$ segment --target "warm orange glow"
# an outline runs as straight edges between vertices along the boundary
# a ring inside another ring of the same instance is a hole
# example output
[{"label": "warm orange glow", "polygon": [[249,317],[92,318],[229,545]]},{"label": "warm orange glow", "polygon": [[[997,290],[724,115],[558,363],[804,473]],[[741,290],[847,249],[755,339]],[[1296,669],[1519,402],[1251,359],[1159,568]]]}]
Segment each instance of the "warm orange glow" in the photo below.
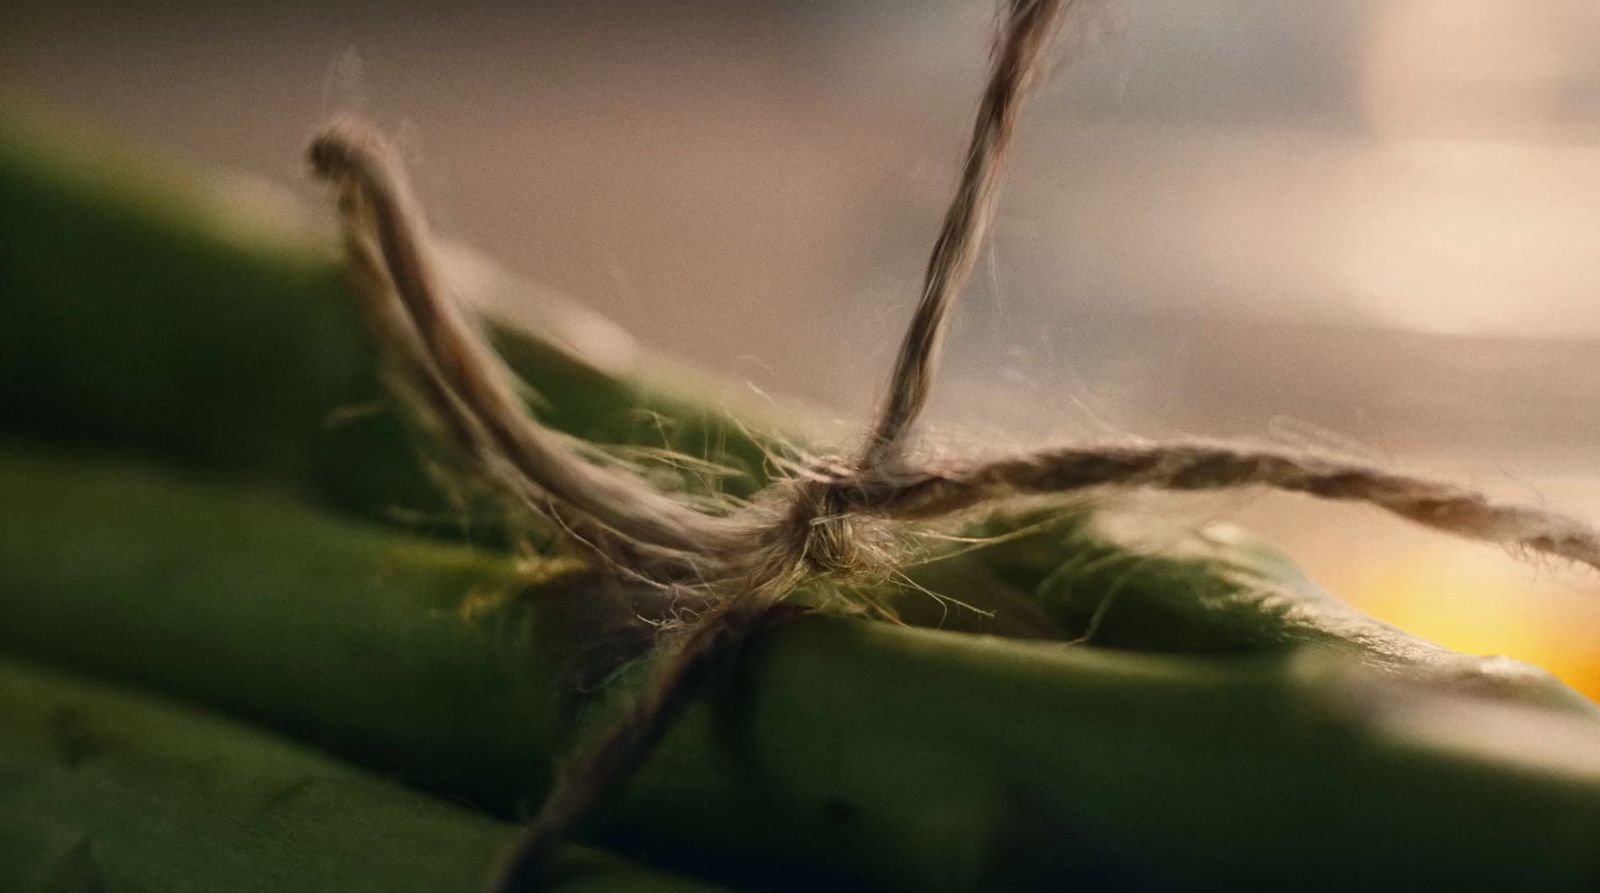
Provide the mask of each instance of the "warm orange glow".
[{"label": "warm orange glow", "polygon": [[1581,590],[1548,569],[1531,569],[1497,554],[1468,554],[1466,550],[1442,547],[1402,557],[1368,576],[1359,587],[1347,594],[1353,602],[1381,619],[1446,646],[1466,652],[1505,655],[1542,666],[1591,697],[1600,699],[1600,653],[1592,607],[1586,604]]}]

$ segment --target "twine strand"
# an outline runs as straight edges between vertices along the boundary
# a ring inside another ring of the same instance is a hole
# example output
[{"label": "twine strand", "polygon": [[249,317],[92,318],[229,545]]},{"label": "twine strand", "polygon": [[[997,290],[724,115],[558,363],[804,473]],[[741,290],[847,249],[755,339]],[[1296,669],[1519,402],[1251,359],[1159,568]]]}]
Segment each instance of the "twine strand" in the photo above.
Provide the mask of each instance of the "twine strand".
[{"label": "twine strand", "polygon": [[311,144],[310,157],[315,173],[339,185],[347,245],[362,279],[361,293],[372,317],[382,321],[384,344],[402,343],[407,377],[425,383],[424,401],[435,415],[449,420],[450,433],[486,475],[520,499],[540,501],[547,513],[564,514],[614,534],[604,539],[664,553],[697,553],[721,537],[720,522],[656,491],[635,474],[587,461],[567,437],[544,427],[525,413],[511,374],[455,302],[444,297],[422,217],[394,151],[374,128],[350,119],[331,125]]},{"label": "twine strand", "polygon": [[974,266],[993,217],[1005,160],[1025,97],[1035,81],[1048,45],[1072,3],[1043,0],[1010,0],[1010,14],[976,118],[957,189],[949,205],[931,253],[918,306],[904,336],[884,403],[869,438],[862,462],[863,470],[892,466],[904,457],[907,436],[930,396],[950,312]]}]

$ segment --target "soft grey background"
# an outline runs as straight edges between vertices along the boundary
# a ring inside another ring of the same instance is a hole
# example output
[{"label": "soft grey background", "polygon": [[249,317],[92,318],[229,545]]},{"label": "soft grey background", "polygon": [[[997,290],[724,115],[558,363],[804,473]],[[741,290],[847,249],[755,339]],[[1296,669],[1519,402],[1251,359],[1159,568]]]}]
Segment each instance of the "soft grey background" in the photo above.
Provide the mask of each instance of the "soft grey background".
[{"label": "soft grey background", "polygon": [[[987,446],[1073,436],[1204,434],[1330,442],[1600,518],[1600,237],[1600,4],[1585,0],[1130,0],[1099,4],[1026,118],[992,247],[957,321],[935,422],[944,441]],[[799,395],[850,421],[863,417],[886,372],[966,137],[994,19],[988,2],[368,3],[11,3],[0,6],[0,84],[165,152],[294,184],[314,201],[298,159],[307,134],[333,110],[356,107],[400,134],[436,222],[518,271],[616,318],[647,344],[732,375],[764,393]],[[1492,551],[1452,545],[1361,513],[1255,498],[1193,509],[1248,520],[1270,532],[1338,590],[1467,647],[1589,654],[1600,620],[1600,580],[1511,563]]]}]

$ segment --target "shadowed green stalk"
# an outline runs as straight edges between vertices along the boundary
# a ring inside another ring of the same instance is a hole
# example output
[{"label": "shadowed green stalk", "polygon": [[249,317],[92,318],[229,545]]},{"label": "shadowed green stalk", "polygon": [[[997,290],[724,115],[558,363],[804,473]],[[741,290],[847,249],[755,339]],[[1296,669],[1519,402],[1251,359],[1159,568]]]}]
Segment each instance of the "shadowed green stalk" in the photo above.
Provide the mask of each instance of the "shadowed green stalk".
[{"label": "shadowed green stalk", "polygon": [[[514,828],[412,792],[269,735],[149,696],[95,684],[17,661],[0,661],[0,877],[0,888],[15,893],[80,891],[190,893],[282,893],[347,893],[358,889],[389,893],[477,893]],[[713,888],[574,849],[552,875],[549,893],[673,891],[710,893]]]}]

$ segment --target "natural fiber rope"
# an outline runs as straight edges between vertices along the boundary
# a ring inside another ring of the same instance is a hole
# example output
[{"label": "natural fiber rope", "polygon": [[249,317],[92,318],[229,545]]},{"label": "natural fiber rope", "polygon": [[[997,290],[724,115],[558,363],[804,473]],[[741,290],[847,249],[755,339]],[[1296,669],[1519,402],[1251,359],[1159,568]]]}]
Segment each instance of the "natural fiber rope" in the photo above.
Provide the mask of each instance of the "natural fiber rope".
[{"label": "natural fiber rope", "polygon": [[971,272],[991,221],[1004,161],[1025,96],[1036,79],[1045,52],[1071,2],[1012,0],[1009,19],[977,114],[957,191],[951,200],[930,257],[920,301],[901,346],[888,393],[863,455],[862,471],[889,466],[903,457],[907,435],[930,395],[950,309]]},{"label": "natural fiber rope", "polygon": [[935,244],[921,296],[878,417],[857,461],[819,463],[806,474],[775,482],[747,504],[716,513],[663,492],[627,468],[603,462],[526,414],[509,371],[440,286],[423,220],[387,141],[368,125],[342,120],[321,133],[309,151],[315,171],[338,186],[347,249],[370,324],[400,374],[404,393],[418,402],[456,451],[496,492],[555,521],[576,544],[627,576],[698,594],[710,607],[671,643],[648,684],[595,739],[562,767],[538,815],[527,825],[494,886],[501,893],[531,888],[551,852],[632,776],[709,668],[736,652],[787,594],[809,579],[860,575],[893,560],[883,543],[882,524],[946,517],[1018,497],[1068,494],[1108,488],[1196,491],[1262,486],[1329,499],[1367,503],[1437,530],[1569,559],[1600,569],[1600,534],[1583,522],[1537,509],[1498,504],[1475,492],[1341,458],[1300,451],[1204,442],[1113,443],[1044,449],[986,461],[910,461],[907,441],[931,391],[943,330],[989,228],[1002,166],[1025,95],[1041,68],[1045,52],[1073,0],[1012,0],[957,189]]}]

